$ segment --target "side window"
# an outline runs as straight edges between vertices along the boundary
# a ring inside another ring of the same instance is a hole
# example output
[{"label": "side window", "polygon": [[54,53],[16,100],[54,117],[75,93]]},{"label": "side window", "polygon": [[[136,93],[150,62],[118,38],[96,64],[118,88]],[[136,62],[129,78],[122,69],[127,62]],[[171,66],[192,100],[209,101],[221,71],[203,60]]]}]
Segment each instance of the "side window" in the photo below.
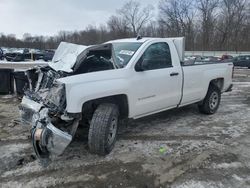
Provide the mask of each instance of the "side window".
[{"label": "side window", "polygon": [[172,63],[170,49],[167,43],[163,42],[159,42],[161,43],[156,43],[149,46],[147,50],[144,52],[143,57],[143,69],[145,70],[149,70],[160,69],[170,67],[172,66]]}]

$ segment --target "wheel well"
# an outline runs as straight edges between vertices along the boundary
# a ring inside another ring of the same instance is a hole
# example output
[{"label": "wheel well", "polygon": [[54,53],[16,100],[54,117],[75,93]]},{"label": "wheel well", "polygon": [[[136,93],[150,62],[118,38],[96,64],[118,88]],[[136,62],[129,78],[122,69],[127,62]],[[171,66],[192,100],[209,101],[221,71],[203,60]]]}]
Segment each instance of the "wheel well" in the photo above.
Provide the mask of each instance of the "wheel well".
[{"label": "wheel well", "polygon": [[120,116],[123,119],[127,118],[128,116],[129,111],[128,102],[127,96],[124,94],[118,94],[120,95],[116,95],[100,98],[91,100],[84,103],[82,107],[82,113],[83,117],[89,119],[89,120],[92,119],[93,114],[96,109],[100,104],[105,103],[110,103],[118,105]]},{"label": "wheel well", "polygon": [[219,78],[211,80],[209,86],[211,85],[211,84],[216,86],[222,91],[224,84],[224,78]]}]

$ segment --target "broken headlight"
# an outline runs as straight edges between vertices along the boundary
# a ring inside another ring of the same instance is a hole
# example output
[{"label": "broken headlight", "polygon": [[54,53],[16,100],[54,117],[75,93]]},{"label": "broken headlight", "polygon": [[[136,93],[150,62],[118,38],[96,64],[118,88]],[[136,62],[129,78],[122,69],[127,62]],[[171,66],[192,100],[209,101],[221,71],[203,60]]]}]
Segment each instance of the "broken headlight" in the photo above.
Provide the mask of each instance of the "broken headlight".
[{"label": "broken headlight", "polygon": [[45,106],[47,106],[50,110],[51,111],[57,112],[61,112],[65,109],[66,105],[65,87],[65,85],[64,84],[57,81],[55,82],[54,82],[52,87],[50,88],[48,93],[44,101]]}]

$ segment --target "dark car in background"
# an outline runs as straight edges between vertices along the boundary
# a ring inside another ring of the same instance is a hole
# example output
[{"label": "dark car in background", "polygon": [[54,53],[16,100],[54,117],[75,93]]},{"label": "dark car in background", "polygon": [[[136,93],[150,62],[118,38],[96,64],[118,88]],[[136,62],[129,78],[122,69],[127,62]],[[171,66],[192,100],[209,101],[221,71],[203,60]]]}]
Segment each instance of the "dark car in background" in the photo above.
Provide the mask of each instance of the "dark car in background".
[{"label": "dark car in background", "polygon": [[232,60],[233,58],[233,56],[227,54],[223,54],[225,55],[222,55],[221,60]]},{"label": "dark car in background", "polygon": [[25,59],[25,49],[9,49],[8,52],[5,53],[5,57],[7,61],[15,61],[13,62],[24,61]]},{"label": "dark car in background", "polygon": [[202,56],[201,61],[204,62],[219,62],[220,60],[220,58],[219,57],[211,56]]},{"label": "dark car in background", "polygon": [[2,49],[0,47],[0,60],[3,60],[4,58],[4,53]]},{"label": "dark car in background", "polygon": [[44,56],[44,52],[42,50],[34,49],[30,49],[29,51],[30,57],[27,59],[38,60],[43,60]]},{"label": "dark car in background", "polygon": [[55,53],[55,50],[49,49],[51,50],[45,50],[43,56],[43,60],[47,62],[47,61],[51,61],[52,60]]},{"label": "dark car in background", "polygon": [[248,67],[249,70],[250,68],[250,55],[240,55],[242,56],[238,56],[233,59],[234,66],[244,67]]},{"label": "dark car in background", "polygon": [[25,48],[23,49],[9,49],[8,52],[5,53],[5,57],[7,61],[20,62],[20,61],[31,60],[39,60],[44,58],[44,54],[43,51],[36,49],[31,49]]}]

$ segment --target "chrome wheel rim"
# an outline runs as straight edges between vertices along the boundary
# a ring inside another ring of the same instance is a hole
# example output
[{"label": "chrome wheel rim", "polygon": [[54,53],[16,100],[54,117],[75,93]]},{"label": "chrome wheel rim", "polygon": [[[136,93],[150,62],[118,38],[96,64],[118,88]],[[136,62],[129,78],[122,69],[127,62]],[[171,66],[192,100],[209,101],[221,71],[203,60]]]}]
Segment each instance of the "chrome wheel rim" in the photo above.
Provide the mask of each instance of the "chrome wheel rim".
[{"label": "chrome wheel rim", "polygon": [[117,118],[113,118],[111,121],[111,123],[108,134],[108,145],[111,145],[114,141],[116,136],[117,130]]},{"label": "chrome wheel rim", "polygon": [[209,104],[210,109],[214,110],[217,106],[218,105],[219,97],[218,93],[217,92],[213,92],[210,97]]}]

